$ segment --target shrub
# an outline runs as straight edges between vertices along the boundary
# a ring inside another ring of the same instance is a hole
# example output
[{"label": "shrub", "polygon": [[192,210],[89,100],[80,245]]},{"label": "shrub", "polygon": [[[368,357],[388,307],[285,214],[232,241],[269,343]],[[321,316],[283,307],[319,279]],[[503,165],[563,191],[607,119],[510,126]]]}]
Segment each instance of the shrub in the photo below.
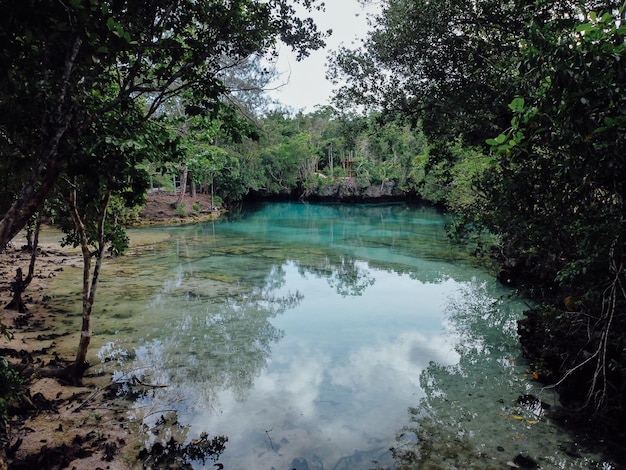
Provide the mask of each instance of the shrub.
[{"label": "shrub", "polygon": [[186,217],[187,216],[187,212],[186,207],[184,203],[177,205],[175,209],[174,208],[174,213],[178,216],[182,217]]},{"label": "shrub", "polygon": [[22,383],[22,379],[10,366],[8,362],[4,357],[0,357],[0,423],[5,423],[8,417],[7,410],[10,403],[18,398],[18,391],[19,387]]}]

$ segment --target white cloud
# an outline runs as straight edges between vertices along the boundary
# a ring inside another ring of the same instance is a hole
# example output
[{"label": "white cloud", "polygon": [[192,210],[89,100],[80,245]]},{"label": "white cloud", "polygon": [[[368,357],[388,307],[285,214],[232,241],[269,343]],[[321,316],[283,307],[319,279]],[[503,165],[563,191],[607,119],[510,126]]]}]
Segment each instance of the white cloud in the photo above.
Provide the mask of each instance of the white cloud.
[{"label": "white cloud", "polygon": [[326,73],[327,55],[331,50],[335,50],[341,45],[351,48],[356,48],[367,33],[367,12],[374,11],[375,6],[371,6],[364,9],[357,0],[332,0],[326,2],[326,10],[322,12],[314,12],[310,15],[314,20],[320,31],[333,30],[332,36],[326,40],[326,49],[312,52],[310,56],[300,62],[296,61],[294,54],[285,45],[281,48],[279,58],[276,65],[276,69],[280,75],[279,80],[270,87],[286,84],[280,88],[270,92],[270,96],[293,110],[313,111],[316,105],[329,104],[334,85],[325,79]]}]

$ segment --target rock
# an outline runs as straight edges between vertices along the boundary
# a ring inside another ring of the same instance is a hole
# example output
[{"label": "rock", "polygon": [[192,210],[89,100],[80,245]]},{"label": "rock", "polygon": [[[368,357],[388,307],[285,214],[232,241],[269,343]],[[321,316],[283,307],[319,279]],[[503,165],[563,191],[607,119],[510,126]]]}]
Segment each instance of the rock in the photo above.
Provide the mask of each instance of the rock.
[{"label": "rock", "polygon": [[513,463],[517,465],[517,468],[526,469],[535,469],[539,468],[538,463],[533,459],[519,454],[514,458]]}]

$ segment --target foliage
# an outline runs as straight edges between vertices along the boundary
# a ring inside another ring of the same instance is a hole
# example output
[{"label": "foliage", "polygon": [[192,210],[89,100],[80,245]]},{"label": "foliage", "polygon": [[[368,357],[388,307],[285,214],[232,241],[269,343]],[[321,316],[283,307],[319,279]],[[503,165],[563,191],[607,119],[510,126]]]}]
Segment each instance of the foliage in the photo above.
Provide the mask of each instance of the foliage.
[{"label": "foliage", "polygon": [[[624,43],[626,32],[617,16],[581,10],[578,15],[586,20],[562,27],[531,21],[528,38],[523,44],[521,59],[520,95],[511,102],[510,107],[514,114],[509,128],[489,141],[497,153],[498,167],[494,169],[485,187],[492,202],[499,201],[490,210],[494,228],[503,233],[517,257],[534,258],[527,263],[532,275],[539,275],[547,281],[555,279],[562,285],[579,292],[602,289],[598,282],[605,282],[611,258],[619,265],[624,253],[623,225],[626,170],[622,153],[625,139],[623,129],[626,122],[625,99],[621,91],[626,84],[626,76],[621,63],[626,56]],[[533,225],[526,228],[523,242],[514,236],[513,213],[520,220],[534,220]],[[542,253],[535,252],[540,245]]]},{"label": "foliage", "polygon": [[187,212],[185,204],[180,204],[176,206],[174,210],[175,214],[179,216],[180,217],[185,217],[187,216]]},{"label": "foliage", "polygon": [[[115,111],[121,115],[135,104],[142,103],[144,120],[157,115],[168,101],[183,94],[187,96],[186,104],[196,114],[220,115],[226,126],[231,126],[234,105],[225,99],[231,91],[224,83],[227,69],[251,56],[272,53],[279,39],[293,48],[301,59],[323,44],[323,36],[310,19],[302,19],[295,13],[294,4],[301,3],[308,9],[319,8],[314,1],[271,1],[239,0],[225,3],[208,1],[122,2],[77,0],[69,2],[17,1],[11,0],[0,4],[0,90],[0,148],[4,157],[1,162],[11,181],[0,200],[6,213],[0,224],[0,250],[22,229],[30,216],[41,207],[52,191],[57,180],[67,166],[72,150],[80,148],[83,136],[91,130],[103,114]],[[129,127],[128,132],[145,130]]]},{"label": "foliage", "polygon": [[[298,113],[295,117],[284,111],[273,111],[259,120],[261,137],[257,143],[245,138],[242,143],[226,142],[221,138],[220,146],[235,156],[240,165],[240,172],[234,175],[243,191],[238,191],[242,196],[249,189],[269,195],[310,193],[338,183],[342,178],[353,176],[361,187],[393,181],[396,187],[408,192],[415,190],[417,182],[414,177],[418,172],[414,167],[414,155],[424,150],[426,144],[422,134],[401,121],[383,123],[376,114],[367,117],[338,113],[327,106],[309,114]],[[229,175],[216,174],[216,193],[220,192],[229,179]]]},{"label": "foliage", "polygon": [[5,423],[7,419],[7,409],[11,401],[18,399],[18,387],[22,384],[22,380],[19,375],[11,367],[8,362],[4,357],[0,357],[0,424]]}]

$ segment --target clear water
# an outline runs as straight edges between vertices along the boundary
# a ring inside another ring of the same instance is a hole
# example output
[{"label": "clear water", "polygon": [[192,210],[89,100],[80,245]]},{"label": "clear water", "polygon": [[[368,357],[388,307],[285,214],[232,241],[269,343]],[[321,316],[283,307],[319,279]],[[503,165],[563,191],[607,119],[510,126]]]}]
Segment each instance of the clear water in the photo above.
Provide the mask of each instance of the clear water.
[{"label": "clear water", "polygon": [[[550,392],[541,390],[520,355],[514,326],[526,305],[449,243],[445,235],[446,217],[426,208],[408,205],[316,205],[282,203],[259,205],[214,222],[190,226],[142,229],[130,231],[135,246],[127,256],[106,263],[94,317],[93,361],[120,377],[134,374],[144,383],[169,385],[153,389],[133,403],[131,418],[152,427],[161,416],[175,417],[177,435],[189,441],[203,434],[229,436],[226,450],[219,460],[228,469],[349,469],[392,468],[411,452],[418,468],[509,468],[517,454],[532,457],[544,468],[588,468],[600,459],[585,453],[537,407],[518,405],[518,396],[532,393],[553,407],[558,399]],[[55,306],[73,313],[58,327],[77,332],[79,309],[75,289],[79,274],[68,269],[56,280]],[[150,431],[143,435],[146,445],[157,439]],[[211,462],[194,464],[196,468],[215,468]]]}]

